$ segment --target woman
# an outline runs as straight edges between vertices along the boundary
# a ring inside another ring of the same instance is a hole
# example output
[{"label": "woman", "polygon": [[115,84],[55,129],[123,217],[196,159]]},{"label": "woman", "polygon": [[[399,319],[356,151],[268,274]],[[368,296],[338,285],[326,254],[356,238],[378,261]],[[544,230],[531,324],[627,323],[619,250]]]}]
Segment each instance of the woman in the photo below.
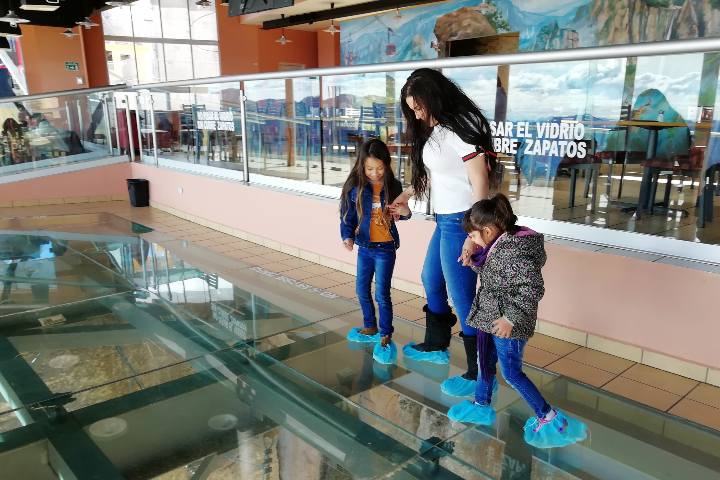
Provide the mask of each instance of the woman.
[{"label": "woman", "polygon": [[491,131],[488,122],[474,102],[453,82],[438,71],[431,69],[418,69],[411,74],[401,92],[401,103],[411,146],[412,186],[405,190],[389,208],[393,213],[409,201],[410,197],[423,198],[429,192],[436,221],[436,228],[429,245],[423,268],[422,279],[427,298],[425,340],[420,344],[409,344],[404,349],[406,357],[438,363],[448,363],[451,329],[457,320],[448,303],[448,293],[462,326],[461,336],[465,347],[468,370],[462,375],[448,379],[441,385],[444,393],[459,396],[473,395],[477,376],[476,329],[465,324],[475,293],[477,277],[470,267],[470,257],[475,251],[475,246],[461,227],[464,215],[476,201],[488,198],[491,178],[497,164],[492,148]]}]

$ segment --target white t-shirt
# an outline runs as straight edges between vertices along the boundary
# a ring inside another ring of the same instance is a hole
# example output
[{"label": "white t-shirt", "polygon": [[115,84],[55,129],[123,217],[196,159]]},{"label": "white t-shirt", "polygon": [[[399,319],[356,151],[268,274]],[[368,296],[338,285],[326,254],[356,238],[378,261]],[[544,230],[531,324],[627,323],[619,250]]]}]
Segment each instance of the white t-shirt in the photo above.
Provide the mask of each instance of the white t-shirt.
[{"label": "white t-shirt", "polygon": [[434,212],[438,214],[465,212],[473,206],[473,191],[464,162],[478,155],[475,146],[466,143],[448,128],[437,125],[423,148],[423,162],[428,171],[431,199]]}]

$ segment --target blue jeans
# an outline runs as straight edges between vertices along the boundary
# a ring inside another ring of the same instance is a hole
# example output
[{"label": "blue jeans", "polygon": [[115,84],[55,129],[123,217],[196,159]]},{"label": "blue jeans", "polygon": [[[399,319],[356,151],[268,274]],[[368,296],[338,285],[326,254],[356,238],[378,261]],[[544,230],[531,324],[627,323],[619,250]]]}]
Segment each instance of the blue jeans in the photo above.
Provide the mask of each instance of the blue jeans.
[{"label": "blue jeans", "polygon": [[477,330],[467,325],[466,321],[475,295],[477,282],[477,274],[457,261],[468,234],[462,229],[463,212],[448,214],[436,214],[436,227],[429,244],[422,273],[422,280],[426,295],[429,310],[436,314],[449,313],[448,293],[455,309],[456,314],[460,320],[463,334],[473,336],[477,334]]},{"label": "blue jeans", "polygon": [[378,305],[380,321],[379,330],[382,336],[391,335],[393,331],[392,320],[393,320],[392,303],[390,295],[391,282],[396,258],[396,251],[393,242],[369,244],[374,248],[358,246],[358,253],[356,287],[356,291],[363,314],[365,328],[377,328],[377,323],[374,306],[371,294],[371,285],[374,275],[375,279],[375,299]]},{"label": "blue jeans", "polygon": [[494,336],[489,355],[492,375],[489,382],[484,382],[479,373],[475,394],[475,401],[480,404],[489,405],[491,401],[493,383],[497,372],[496,365],[499,360],[503,376],[508,384],[520,394],[533,410],[537,416],[545,416],[551,408],[537,388],[522,370],[523,351],[527,341],[522,340],[501,338]]}]

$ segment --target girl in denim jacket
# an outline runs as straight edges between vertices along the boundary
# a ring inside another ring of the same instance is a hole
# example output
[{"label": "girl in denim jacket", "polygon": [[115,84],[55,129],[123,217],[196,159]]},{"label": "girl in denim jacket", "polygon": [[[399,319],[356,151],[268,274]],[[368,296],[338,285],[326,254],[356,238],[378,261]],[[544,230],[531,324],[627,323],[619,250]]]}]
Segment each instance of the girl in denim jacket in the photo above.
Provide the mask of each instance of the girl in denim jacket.
[{"label": "girl in denim jacket", "polygon": [[[390,347],[393,330],[392,321],[393,317],[390,285],[396,258],[396,251],[399,246],[399,236],[394,219],[406,220],[412,215],[407,205],[394,216],[388,212],[387,207],[402,191],[402,185],[395,177],[391,167],[391,160],[388,148],[380,139],[369,139],[359,149],[357,159],[348,178],[343,186],[340,204],[340,231],[343,244],[347,250],[352,251],[354,246],[358,245],[356,291],[364,318],[363,328],[350,330],[348,340],[363,342],[380,342],[380,348]],[[375,297],[379,311],[379,330],[371,293],[371,284],[374,275],[376,288]],[[381,360],[376,353],[375,358]]]},{"label": "girl in denim jacket", "polygon": [[491,403],[496,373],[496,365],[499,361],[504,379],[532,408],[536,415],[525,423],[525,440],[531,445],[542,448],[565,446],[584,439],[587,430],[583,423],[566,415],[550,406],[538,389],[522,370],[523,349],[535,330],[539,302],[544,294],[544,283],[541,270],[546,261],[543,235],[516,225],[517,219],[507,198],[500,193],[490,199],[477,202],[464,217],[463,226],[474,243],[481,247],[480,251],[472,256],[473,269],[479,274],[480,282],[467,322],[477,329],[478,375],[474,402],[466,401],[452,407],[447,414],[452,420],[487,425],[494,423],[495,413]]}]

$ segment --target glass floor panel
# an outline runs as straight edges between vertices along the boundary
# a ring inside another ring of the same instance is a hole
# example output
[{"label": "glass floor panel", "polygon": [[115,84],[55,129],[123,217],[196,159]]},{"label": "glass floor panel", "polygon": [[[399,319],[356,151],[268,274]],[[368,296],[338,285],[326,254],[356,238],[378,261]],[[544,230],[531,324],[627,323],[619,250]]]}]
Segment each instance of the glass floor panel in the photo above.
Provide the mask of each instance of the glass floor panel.
[{"label": "glass floor panel", "polygon": [[[491,427],[473,427],[448,421],[446,410],[458,400],[440,394],[439,382],[460,370],[454,366],[430,366],[398,358],[398,365],[384,366],[373,361],[370,347],[347,343],[345,334],[362,320],[357,304],[239,261],[235,261],[109,214],[31,218],[0,222],[0,255],[3,283],[0,324],[0,479],[33,478],[170,479],[629,479],[720,479],[720,433],[553,374],[529,367],[527,372],[550,401],[590,425],[589,439],[565,449],[540,450],[529,447],[522,439],[522,425],[531,412],[515,392],[502,382],[495,403],[499,420]],[[394,339],[399,345],[422,338],[424,329],[398,319]],[[462,359],[461,345],[453,343],[452,357]]]}]

